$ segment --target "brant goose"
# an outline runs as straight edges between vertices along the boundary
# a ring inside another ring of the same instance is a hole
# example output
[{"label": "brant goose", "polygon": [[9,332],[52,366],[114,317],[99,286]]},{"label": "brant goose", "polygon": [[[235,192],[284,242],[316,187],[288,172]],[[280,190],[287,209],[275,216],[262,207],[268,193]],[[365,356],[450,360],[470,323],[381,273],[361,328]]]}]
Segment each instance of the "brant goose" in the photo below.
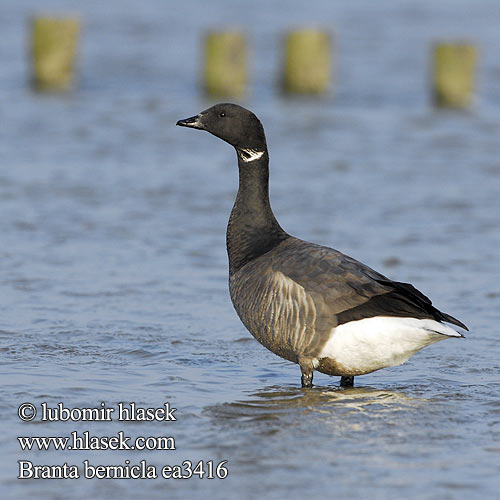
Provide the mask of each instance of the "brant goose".
[{"label": "brant goose", "polygon": [[268,192],[268,153],[263,126],[253,113],[238,105],[222,102],[193,117],[178,121],[177,125],[207,131],[233,146],[237,154],[239,174],[239,188],[227,227],[227,250],[229,258],[229,285],[232,302],[242,322],[256,339],[275,354],[300,365],[302,387],[312,387],[313,370],[341,377],[341,387],[352,387],[354,377],[383,368],[402,364],[423,347],[450,337],[464,336],[442,322],[448,322],[467,330],[466,326],[455,318],[436,309],[428,298],[410,284],[394,281],[337,250],[304,241],[287,234],[278,223],[271,209]]}]

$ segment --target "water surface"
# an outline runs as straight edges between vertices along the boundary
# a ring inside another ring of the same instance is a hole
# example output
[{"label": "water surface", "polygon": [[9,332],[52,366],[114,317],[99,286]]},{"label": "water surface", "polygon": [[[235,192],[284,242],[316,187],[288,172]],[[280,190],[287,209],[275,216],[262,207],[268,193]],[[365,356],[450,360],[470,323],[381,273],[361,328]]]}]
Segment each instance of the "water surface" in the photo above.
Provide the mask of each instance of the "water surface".
[{"label": "water surface", "polygon": [[[137,498],[306,498],[496,498],[500,486],[499,317],[500,303],[500,140],[500,61],[497,57],[499,6],[489,2],[343,2],[209,2],[45,2],[48,11],[73,10],[86,18],[77,90],[65,97],[33,94],[26,85],[25,16],[40,8],[40,2],[22,0],[1,6],[0,153],[0,245],[1,480],[2,498]],[[422,351],[404,365],[357,378],[354,389],[340,390],[337,379],[317,373],[313,390],[301,390],[299,368],[272,355],[251,338],[234,313],[228,297],[225,227],[237,184],[233,149],[209,135],[174,127],[175,122],[211,105],[198,90],[200,35],[211,26],[245,25],[252,44],[252,81],[244,104],[256,111],[265,125],[270,150],[272,205],[281,224],[289,233],[342,250],[399,281],[409,281],[432,298],[436,306],[462,319],[471,329],[465,340],[447,340]],[[283,30],[305,22],[331,27],[339,44],[334,92],[318,100],[285,99],[276,90]],[[16,479],[18,458],[38,464],[83,463],[120,464],[144,460],[159,467],[187,460],[228,460],[229,476],[223,480],[133,480],[21,481]],[[477,105],[468,113],[433,111],[427,87],[430,42],[443,36],[472,37],[481,48]],[[16,408],[24,402],[74,407],[115,406],[121,401],[157,408],[167,401],[177,408],[177,422],[19,422]],[[176,451],[20,451],[16,436],[64,436],[75,430],[99,435],[175,436]]]}]

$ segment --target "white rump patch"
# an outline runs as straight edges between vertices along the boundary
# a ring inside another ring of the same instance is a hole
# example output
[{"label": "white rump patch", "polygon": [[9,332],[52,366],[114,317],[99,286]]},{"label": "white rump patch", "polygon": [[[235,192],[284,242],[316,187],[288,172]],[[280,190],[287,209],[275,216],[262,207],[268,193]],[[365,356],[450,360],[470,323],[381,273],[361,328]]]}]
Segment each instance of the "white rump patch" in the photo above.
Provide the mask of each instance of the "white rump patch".
[{"label": "white rump patch", "polygon": [[331,358],[348,373],[351,371],[356,374],[368,373],[386,367],[399,365],[405,362],[414,354],[424,347],[450,337],[462,337],[462,335],[450,327],[431,319],[419,319],[408,317],[403,318],[383,316],[376,316],[339,325],[331,331],[329,338],[318,358]]},{"label": "white rump patch", "polygon": [[259,151],[252,149],[239,149],[238,152],[240,156],[244,162],[250,162],[259,159],[263,156],[264,152],[265,151]]}]

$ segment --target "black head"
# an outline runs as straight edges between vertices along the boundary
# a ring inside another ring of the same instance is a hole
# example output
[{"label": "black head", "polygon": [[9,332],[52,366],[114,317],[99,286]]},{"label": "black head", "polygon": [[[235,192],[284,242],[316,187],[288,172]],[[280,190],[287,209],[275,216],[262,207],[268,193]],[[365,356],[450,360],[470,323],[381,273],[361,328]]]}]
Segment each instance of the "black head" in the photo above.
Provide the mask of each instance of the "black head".
[{"label": "black head", "polygon": [[219,103],[208,109],[193,117],[178,121],[176,125],[194,128],[207,131],[238,149],[249,149],[263,151],[266,149],[266,142],[263,127],[258,118],[250,111],[238,105],[230,103]]}]

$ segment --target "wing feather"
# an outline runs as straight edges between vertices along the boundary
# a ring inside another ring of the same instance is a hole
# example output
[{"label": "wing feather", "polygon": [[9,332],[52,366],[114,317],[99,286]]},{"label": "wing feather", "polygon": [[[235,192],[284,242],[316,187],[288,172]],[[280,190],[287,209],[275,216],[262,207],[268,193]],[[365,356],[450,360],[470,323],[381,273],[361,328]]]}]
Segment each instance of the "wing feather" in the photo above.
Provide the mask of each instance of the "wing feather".
[{"label": "wing feather", "polygon": [[272,270],[280,272],[303,287],[306,293],[312,296],[319,314],[318,320],[330,317],[329,323],[340,324],[355,320],[382,315],[401,317],[411,317],[449,322],[467,330],[466,326],[456,318],[440,311],[433,306],[430,299],[410,284],[391,280],[362,263],[336,250],[294,238],[290,238],[270,252]]}]

